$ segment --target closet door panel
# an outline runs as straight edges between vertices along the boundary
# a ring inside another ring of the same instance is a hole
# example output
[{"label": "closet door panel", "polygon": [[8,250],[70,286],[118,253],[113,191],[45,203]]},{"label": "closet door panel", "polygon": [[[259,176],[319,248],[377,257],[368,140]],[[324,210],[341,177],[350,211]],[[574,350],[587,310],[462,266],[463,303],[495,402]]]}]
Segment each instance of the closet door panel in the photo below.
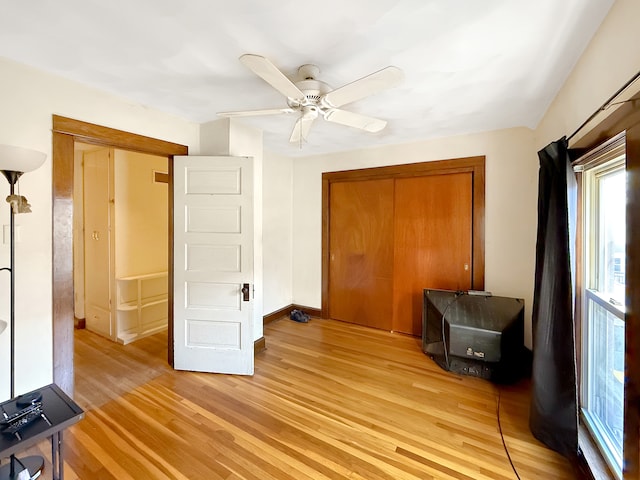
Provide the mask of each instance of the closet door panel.
[{"label": "closet door panel", "polygon": [[397,179],[395,186],[393,330],[414,335],[421,335],[423,289],[428,288],[459,290],[469,290],[472,284],[472,216],[473,208],[472,173],[466,172]]},{"label": "closet door panel", "polygon": [[111,302],[113,267],[113,226],[112,222],[113,212],[111,201],[113,197],[113,171],[112,152],[109,148],[84,153],[83,159],[84,221],[84,280],[86,329],[112,339],[114,334]]},{"label": "closet door panel", "polygon": [[392,323],[393,287],[393,199],[394,183],[393,179],[339,182],[332,183],[330,191],[330,226],[329,291],[330,305],[329,314],[331,318],[382,329],[391,330]]}]

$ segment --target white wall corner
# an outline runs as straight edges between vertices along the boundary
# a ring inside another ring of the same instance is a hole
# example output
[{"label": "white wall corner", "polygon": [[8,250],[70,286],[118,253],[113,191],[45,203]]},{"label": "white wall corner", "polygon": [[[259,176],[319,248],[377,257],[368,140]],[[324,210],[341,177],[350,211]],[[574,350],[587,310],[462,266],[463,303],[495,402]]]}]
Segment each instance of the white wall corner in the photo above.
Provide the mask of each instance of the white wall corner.
[{"label": "white wall corner", "polygon": [[200,125],[200,147],[199,149],[200,155],[230,155],[229,149],[230,137],[230,118],[222,118],[217,120],[205,123]]},{"label": "white wall corner", "polygon": [[229,141],[228,148],[230,156],[250,156],[258,159],[260,164],[259,168],[262,168],[263,148],[263,134],[262,130],[243,124],[239,119],[227,119],[229,122]]},{"label": "white wall corner", "polygon": [[234,119],[223,118],[200,125],[200,154],[218,156],[244,156],[253,158],[254,192],[253,190],[254,204],[254,296],[253,314],[254,318],[253,333],[255,341],[263,336],[263,244],[263,210],[262,193],[263,173],[262,169],[263,151],[263,136],[261,130],[247,126]]}]

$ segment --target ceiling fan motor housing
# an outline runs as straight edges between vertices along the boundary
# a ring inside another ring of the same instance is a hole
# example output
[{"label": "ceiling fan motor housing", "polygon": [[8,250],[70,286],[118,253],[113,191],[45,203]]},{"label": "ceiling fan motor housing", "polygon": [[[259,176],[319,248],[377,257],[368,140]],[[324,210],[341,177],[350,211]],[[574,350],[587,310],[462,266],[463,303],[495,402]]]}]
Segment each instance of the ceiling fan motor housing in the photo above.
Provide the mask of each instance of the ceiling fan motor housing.
[{"label": "ceiling fan motor housing", "polygon": [[319,108],[322,107],[320,102],[322,96],[332,90],[327,84],[321,81],[313,79],[305,79],[295,83],[296,87],[306,96],[301,103],[298,99],[288,97],[287,102],[291,108],[298,108],[305,105],[314,105]]}]

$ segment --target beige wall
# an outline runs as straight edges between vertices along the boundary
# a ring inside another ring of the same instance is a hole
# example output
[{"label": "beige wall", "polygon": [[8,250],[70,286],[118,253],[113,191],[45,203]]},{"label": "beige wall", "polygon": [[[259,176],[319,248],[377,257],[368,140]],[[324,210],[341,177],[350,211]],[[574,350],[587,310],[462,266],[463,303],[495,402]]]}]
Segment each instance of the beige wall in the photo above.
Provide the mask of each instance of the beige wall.
[{"label": "beige wall", "polygon": [[292,215],[293,165],[296,160],[274,154],[265,153],[264,158],[263,198],[264,202],[263,217],[264,273],[264,305],[263,310],[265,314],[271,313],[293,303],[293,279],[292,250],[293,238],[297,236],[299,232],[292,230]]},{"label": "beige wall", "polygon": [[[33,213],[18,216],[17,222],[21,227],[21,241],[16,247],[16,388],[19,393],[50,383],[52,378],[52,307],[51,288],[52,269],[51,256],[51,142],[52,114],[57,114],[186,145],[196,154],[199,148],[199,129],[198,125],[103,92],[0,58],[0,143],[31,148],[47,153],[48,158],[40,169],[24,175],[20,182],[20,190],[31,202]],[[0,399],[9,398],[9,332],[5,331],[0,337]],[[8,273],[0,271],[0,318],[9,319],[8,291],[9,285]],[[0,265],[4,266],[9,264],[9,245],[0,244]],[[8,205],[3,199],[0,203],[0,224],[7,224],[9,215]],[[0,182],[0,198],[4,199],[9,189],[3,178]]]},{"label": "beige wall", "polygon": [[535,132],[536,149],[540,149],[549,143],[558,139],[564,135],[569,136],[598,108],[636,73],[640,70],[640,28],[638,24],[640,17],[640,0],[616,0],[608,14],[547,111]]},{"label": "beige wall", "polygon": [[168,183],[154,183],[154,171],[168,173],[168,158],[118,150],[114,150],[115,261],[115,278],[162,272],[167,272],[168,266]]}]

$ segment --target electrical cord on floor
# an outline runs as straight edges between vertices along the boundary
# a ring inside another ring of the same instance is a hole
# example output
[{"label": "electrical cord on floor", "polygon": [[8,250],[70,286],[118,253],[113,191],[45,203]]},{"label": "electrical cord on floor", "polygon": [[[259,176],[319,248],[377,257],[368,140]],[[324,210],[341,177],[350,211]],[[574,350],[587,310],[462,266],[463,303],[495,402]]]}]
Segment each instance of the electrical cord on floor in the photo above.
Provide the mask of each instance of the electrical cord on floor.
[{"label": "electrical cord on floor", "polygon": [[521,480],[514,464],[509,453],[504,437],[501,425],[500,416],[501,391],[498,386],[498,394],[497,405],[496,409],[497,421],[502,442],[504,449],[510,464],[514,473],[518,480]]},{"label": "electrical cord on floor", "polygon": [[445,360],[445,364],[448,370],[450,368],[447,348],[446,344],[445,323],[445,317],[447,312],[451,306],[464,292],[460,291],[456,291],[454,297],[446,306],[443,312],[441,320],[441,334],[443,345],[443,349]]}]

